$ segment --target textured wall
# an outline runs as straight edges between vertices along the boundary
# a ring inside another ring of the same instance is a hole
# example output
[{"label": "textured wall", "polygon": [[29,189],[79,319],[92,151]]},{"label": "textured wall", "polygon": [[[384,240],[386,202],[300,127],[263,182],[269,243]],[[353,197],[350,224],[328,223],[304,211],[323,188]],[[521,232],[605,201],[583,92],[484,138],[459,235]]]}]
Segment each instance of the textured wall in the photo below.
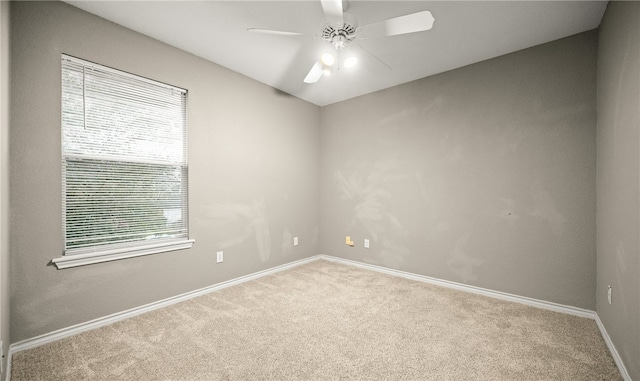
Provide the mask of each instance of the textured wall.
[{"label": "textured wall", "polygon": [[[320,109],[316,106],[282,94],[265,85],[60,2],[12,2],[11,67],[12,72],[11,181],[11,334],[14,342],[128,309],[319,253],[319,131]],[[197,241],[191,249],[57,271],[49,262],[62,254],[60,147],[60,56],[61,52],[188,89],[190,189],[190,236]],[[215,264],[216,250],[225,250],[223,264]],[[300,246],[292,247],[292,236],[299,236]]]},{"label": "textured wall", "polygon": [[[0,129],[0,337],[4,345],[4,353],[6,353],[10,343],[9,319],[10,321],[9,308],[9,202],[9,76],[9,13],[10,9],[8,1],[0,1]],[[2,358],[3,370],[6,369],[6,358]],[[4,372],[0,376],[4,380]]]},{"label": "textured wall", "polygon": [[[322,252],[328,254],[492,289],[589,309],[596,308],[595,126],[596,116],[596,32],[585,33],[319,109],[228,70],[61,3],[13,2],[11,38],[12,111],[11,142],[11,334],[14,342]],[[60,56],[62,52],[189,89],[190,235],[197,240],[192,249],[58,271],[48,262],[62,253],[60,169]],[[612,204],[610,218],[627,203],[612,201],[624,195],[637,213],[608,225],[611,231],[633,218],[623,249],[630,262],[620,263],[621,253],[597,244],[605,264],[598,267],[599,280],[638,287],[638,194],[621,189],[602,199]],[[630,184],[638,189],[638,128],[621,136],[610,126],[600,144],[615,136],[626,149],[612,148],[598,165],[619,178],[616,189]],[[625,356],[637,355],[638,337],[624,337],[626,329],[637,329],[623,314],[637,313],[639,297],[631,292],[620,295],[622,315],[602,309],[602,283],[598,289],[598,310]],[[225,250],[225,263],[215,264],[216,250]],[[344,235],[352,235],[357,246],[350,248],[344,244]],[[635,277],[621,274],[631,262]],[[299,235],[301,245],[293,248],[291,237]],[[371,239],[371,249],[362,248],[363,238]],[[636,162],[622,163],[628,153]],[[604,108],[613,111],[611,99]],[[601,77],[602,83],[617,83]]]},{"label": "textured wall", "polygon": [[[600,28],[598,49],[597,166],[597,312],[622,359],[632,379],[640,380],[640,157],[640,2],[611,2],[608,6]],[[608,305],[607,288],[610,284],[612,288],[612,304]]]},{"label": "textured wall", "polygon": [[[592,31],[325,107],[322,111],[321,155],[321,247],[322,253],[500,291],[593,310],[595,305],[595,204],[596,32]],[[345,235],[352,235],[356,247],[345,246]],[[365,237],[371,240],[371,249],[362,248]]]}]

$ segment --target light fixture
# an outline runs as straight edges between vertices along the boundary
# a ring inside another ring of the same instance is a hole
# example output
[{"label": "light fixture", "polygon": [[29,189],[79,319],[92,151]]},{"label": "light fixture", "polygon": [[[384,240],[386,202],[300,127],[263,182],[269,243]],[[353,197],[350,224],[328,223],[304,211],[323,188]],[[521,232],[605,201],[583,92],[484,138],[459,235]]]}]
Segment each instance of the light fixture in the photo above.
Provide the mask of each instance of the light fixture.
[{"label": "light fixture", "polygon": [[350,68],[356,65],[357,63],[357,58],[354,56],[350,56],[345,59],[343,64],[345,68]]},{"label": "light fixture", "polygon": [[332,66],[335,62],[335,58],[332,54],[328,53],[326,53],[321,56],[321,60],[324,65],[328,66]]}]

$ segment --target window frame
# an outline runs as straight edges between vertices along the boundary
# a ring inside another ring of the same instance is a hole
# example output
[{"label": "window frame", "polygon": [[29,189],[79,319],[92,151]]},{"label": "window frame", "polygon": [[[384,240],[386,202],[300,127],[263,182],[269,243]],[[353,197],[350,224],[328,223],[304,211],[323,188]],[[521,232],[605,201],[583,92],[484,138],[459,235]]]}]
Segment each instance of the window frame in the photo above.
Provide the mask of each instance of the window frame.
[{"label": "window frame", "polygon": [[[188,156],[187,152],[188,144],[187,140],[188,122],[187,118],[188,94],[187,90],[92,62],[77,58],[66,54],[61,54],[61,79],[63,71],[63,62],[67,60],[80,65],[97,68],[103,72],[109,73],[153,85],[167,88],[173,91],[178,91],[184,94],[184,128],[183,132],[184,176],[180,184],[186,183],[181,206],[187,210],[183,214],[186,237],[160,238],[103,244],[96,244],[84,247],[67,248],[67,215],[66,204],[68,200],[66,190],[66,177],[64,171],[61,178],[62,192],[62,237],[65,249],[61,257],[55,258],[51,261],[58,269],[62,269],[79,266],[141,256],[191,248],[195,240],[189,238],[190,232],[189,228],[188,173]],[[66,161],[75,155],[66,153],[63,145],[64,137],[64,123],[61,118],[61,164],[65,166]],[[129,155],[128,160],[120,160],[125,163],[138,164],[145,163],[138,158]],[[84,122],[86,128],[86,110],[83,106]],[[86,100],[83,89],[83,104]],[[64,106],[61,101],[61,112]],[[65,88],[61,88],[62,95]]]}]

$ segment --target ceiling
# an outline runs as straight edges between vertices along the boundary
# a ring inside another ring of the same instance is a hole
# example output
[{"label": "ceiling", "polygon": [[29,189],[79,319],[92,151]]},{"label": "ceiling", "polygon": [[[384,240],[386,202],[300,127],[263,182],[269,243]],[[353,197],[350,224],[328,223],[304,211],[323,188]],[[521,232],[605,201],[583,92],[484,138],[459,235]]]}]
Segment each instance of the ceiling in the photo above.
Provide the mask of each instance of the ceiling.
[{"label": "ceiling", "polygon": [[[353,52],[363,54],[355,68],[343,68],[313,84],[304,83],[303,79],[324,50],[332,46],[318,37],[324,24],[324,12],[319,0],[276,1],[66,1],[74,6],[233,70],[284,92],[322,106],[397,85],[596,28],[600,25],[607,1],[371,1],[351,0],[343,2],[345,10],[356,18],[359,26],[428,9],[435,19],[432,30],[375,39],[356,40],[349,45]],[[260,28],[303,33],[303,36],[287,36],[247,32],[247,28]]]}]

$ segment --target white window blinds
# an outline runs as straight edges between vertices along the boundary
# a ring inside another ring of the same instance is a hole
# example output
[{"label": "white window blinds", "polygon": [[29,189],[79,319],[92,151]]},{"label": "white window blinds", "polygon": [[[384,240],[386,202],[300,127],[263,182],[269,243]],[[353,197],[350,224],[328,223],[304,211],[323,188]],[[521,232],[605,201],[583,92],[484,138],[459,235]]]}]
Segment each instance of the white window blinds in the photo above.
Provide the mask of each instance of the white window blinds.
[{"label": "white window blinds", "polygon": [[150,247],[167,247],[166,252],[177,242],[188,241],[188,203],[186,137],[186,90],[181,89],[68,56],[62,55],[62,194],[65,255],[112,254],[140,250],[147,255]]}]

